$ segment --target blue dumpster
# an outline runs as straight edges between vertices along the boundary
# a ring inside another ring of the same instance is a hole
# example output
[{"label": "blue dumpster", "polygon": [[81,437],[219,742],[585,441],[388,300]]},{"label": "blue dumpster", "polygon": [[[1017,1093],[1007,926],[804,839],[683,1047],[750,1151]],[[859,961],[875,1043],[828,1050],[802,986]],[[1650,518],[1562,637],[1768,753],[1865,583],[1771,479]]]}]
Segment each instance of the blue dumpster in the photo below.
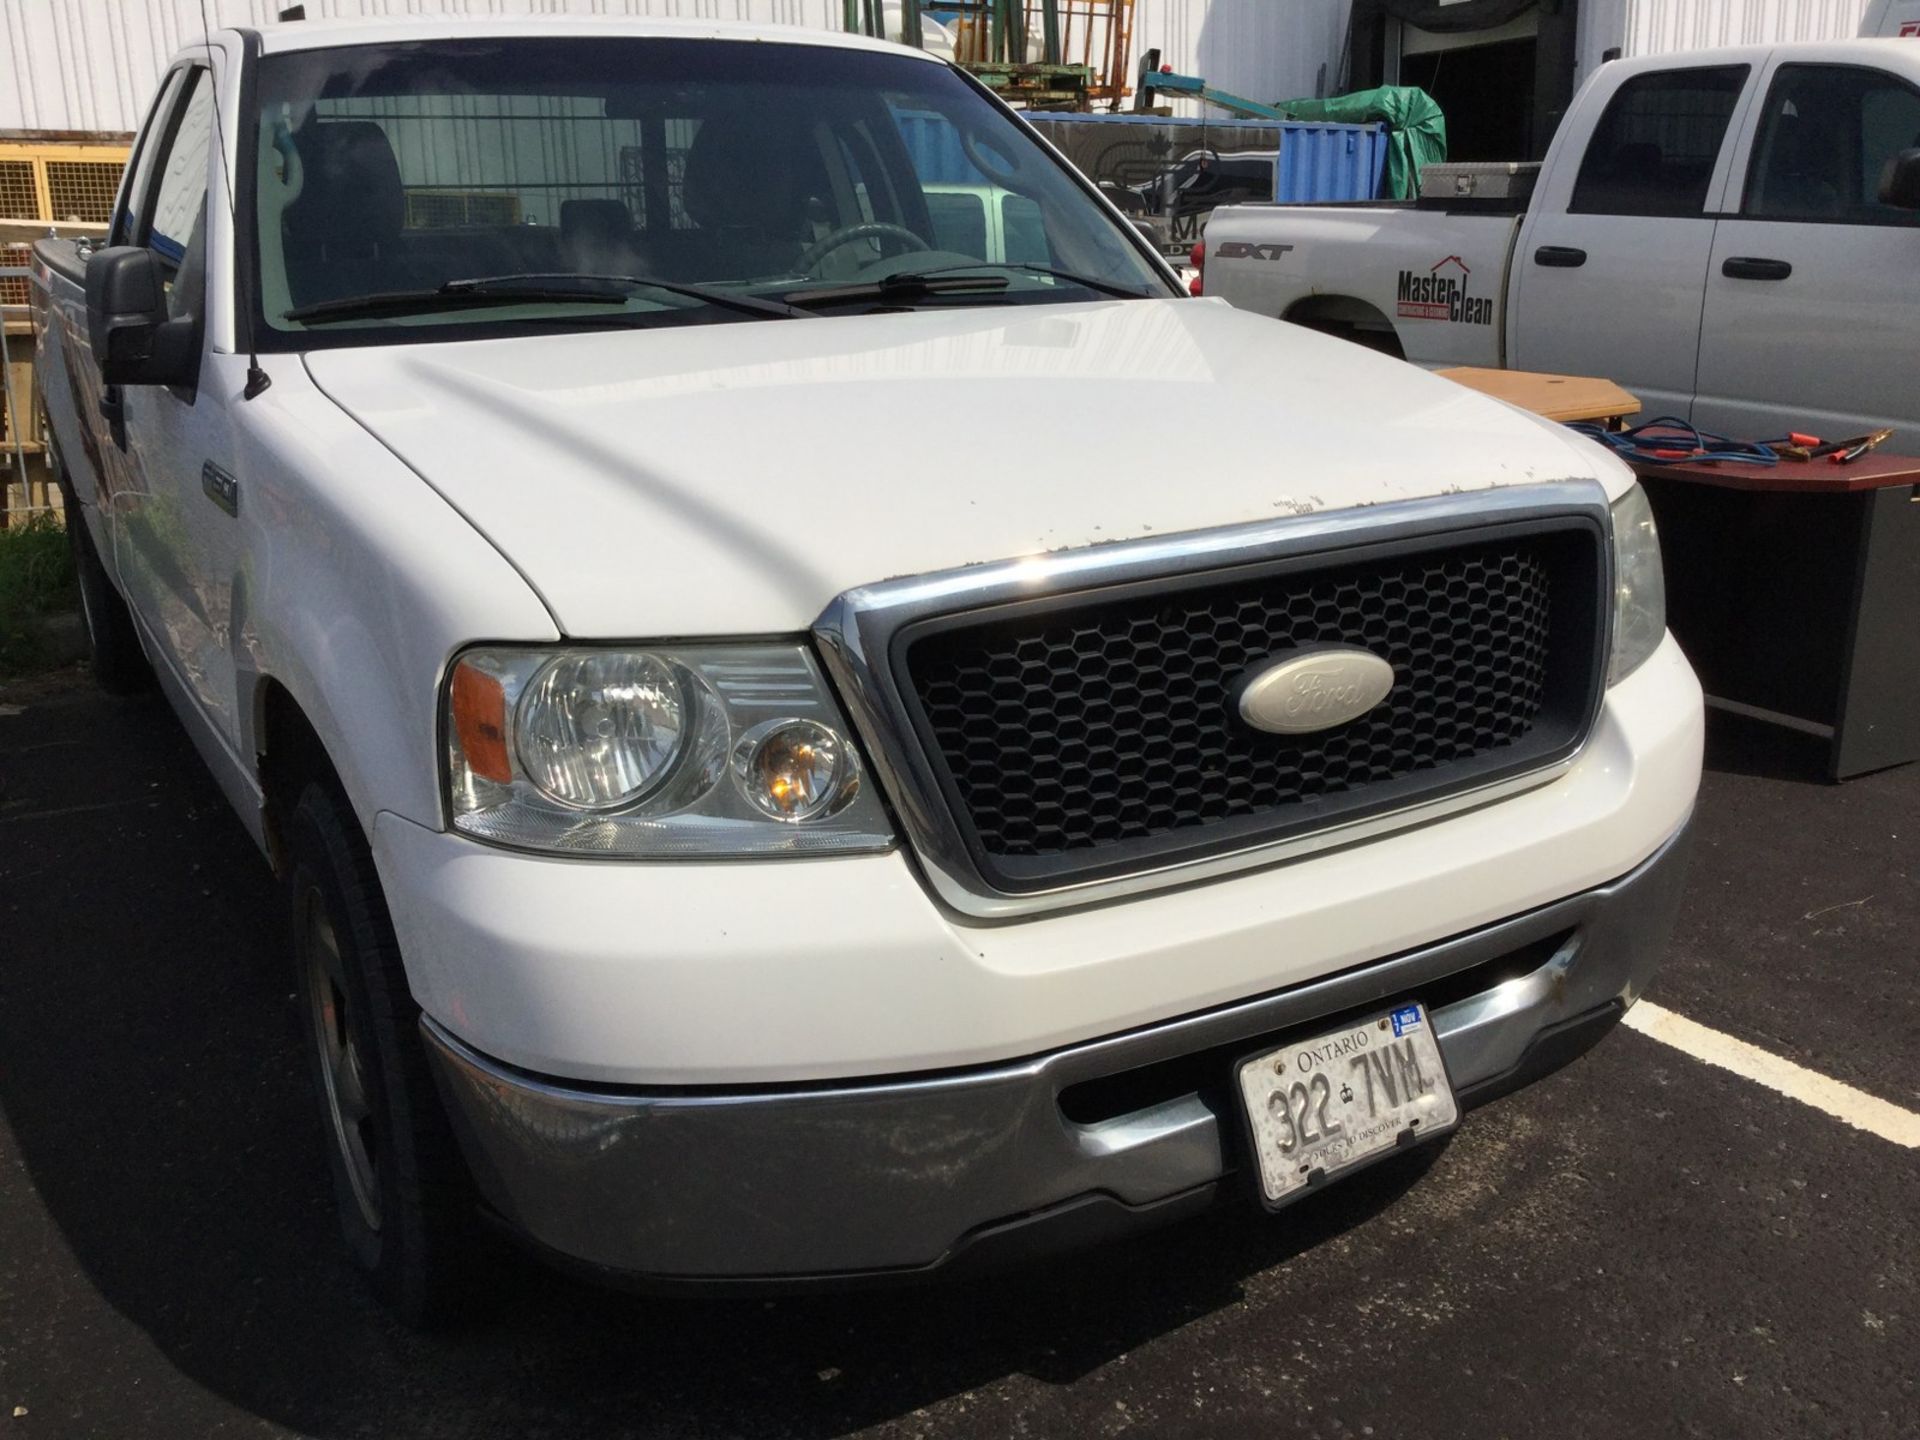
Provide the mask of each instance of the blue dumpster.
[{"label": "blue dumpster", "polygon": [[1384,124],[1352,124],[1291,121],[1281,124],[1282,138],[1275,168],[1275,200],[1286,203],[1367,200],[1377,197],[1387,151],[1388,132]]},{"label": "blue dumpster", "polygon": [[[1166,167],[1200,151],[1274,156],[1274,199],[1288,203],[1372,199],[1378,194],[1388,144],[1385,125],[1114,114],[1070,114],[1038,112],[1025,117],[1095,182],[1130,187],[1144,186]],[[935,113],[905,112],[896,117],[922,183],[977,184],[985,181],[965,154],[952,123]]]}]

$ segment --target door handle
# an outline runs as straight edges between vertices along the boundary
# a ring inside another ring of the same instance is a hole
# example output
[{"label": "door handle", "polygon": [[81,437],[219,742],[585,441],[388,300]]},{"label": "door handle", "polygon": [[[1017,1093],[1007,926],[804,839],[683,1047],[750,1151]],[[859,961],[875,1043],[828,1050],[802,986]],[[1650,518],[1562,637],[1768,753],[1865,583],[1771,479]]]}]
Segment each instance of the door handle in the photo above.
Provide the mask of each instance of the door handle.
[{"label": "door handle", "polygon": [[1792,265],[1788,262],[1774,259],[1751,257],[1730,257],[1723,261],[1721,273],[1728,278],[1771,281],[1784,280],[1792,274]]},{"label": "door handle", "polygon": [[1541,246],[1535,252],[1534,259],[1536,264],[1552,268],[1578,268],[1586,263],[1587,255],[1583,249],[1559,246]]}]

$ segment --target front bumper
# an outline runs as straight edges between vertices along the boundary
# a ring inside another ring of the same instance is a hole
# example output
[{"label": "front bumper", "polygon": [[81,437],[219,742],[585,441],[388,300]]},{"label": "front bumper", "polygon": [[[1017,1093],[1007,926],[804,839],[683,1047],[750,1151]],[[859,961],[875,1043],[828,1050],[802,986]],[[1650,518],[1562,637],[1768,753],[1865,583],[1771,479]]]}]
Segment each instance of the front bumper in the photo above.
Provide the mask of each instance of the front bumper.
[{"label": "front bumper", "polygon": [[613,1087],[543,1079],[485,1057],[430,1018],[422,1022],[442,1092],[485,1200],[508,1223],[548,1250],[602,1270],[666,1280],[735,1279],[782,1281],[933,1269],[971,1250],[1025,1244],[1044,1231],[1114,1233],[1208,1204],[1243,1164],[1230,1084],[1232,1058],[1276,1043],[1286,1032],[1410,997],[1428,1003],[1462,1104],[1476,1104],[1570,1058],[1617,1019],[1644,988],[1672,926],[1685,866],[1685,826],[1625,877],[1502,922],[1279,992],[1012,1062],[912,1077],[760,1087]]},{"label": "front bumper", "polygon": [[1683,823],[1699,784],[1702,737],[1700,687],[1673,641],[1610,692],[1589,743],[1564,774],[1517,795],[1385,835],[1135,899],[992,924],[967,923],[933,901],[910,853],[767,861],[603,862],[514,853],[380,812],[372,845],[416,1001],[465,1046],[514,1068],[577,1086],[780,1088],[932,1072],[982,1071],[1287,990],[1482,929],[1612,881],[1633,869]]}]

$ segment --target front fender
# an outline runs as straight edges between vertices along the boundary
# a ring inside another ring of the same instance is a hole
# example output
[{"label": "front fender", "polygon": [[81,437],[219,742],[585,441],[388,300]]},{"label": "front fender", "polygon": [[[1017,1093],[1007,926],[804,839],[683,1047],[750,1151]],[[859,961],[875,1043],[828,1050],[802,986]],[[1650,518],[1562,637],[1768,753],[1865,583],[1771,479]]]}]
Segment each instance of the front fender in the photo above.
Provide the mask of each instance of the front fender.
[{"label": "front fender", "polygon": [[241,553],[234,585],[232,643],[238,683],[243,752],[257,764],[264,747],[264,700],[271,681],[280,684],[297,702],[320,739],[364,828],[384,809],[437,829],[442,822],[437,704],[441,680],[452,653],[476,639],[553,640],[559,632],[539,597],[496,547],[402,462],[311,383],[298,356],[263,356],[273,385],[238,410]]}]

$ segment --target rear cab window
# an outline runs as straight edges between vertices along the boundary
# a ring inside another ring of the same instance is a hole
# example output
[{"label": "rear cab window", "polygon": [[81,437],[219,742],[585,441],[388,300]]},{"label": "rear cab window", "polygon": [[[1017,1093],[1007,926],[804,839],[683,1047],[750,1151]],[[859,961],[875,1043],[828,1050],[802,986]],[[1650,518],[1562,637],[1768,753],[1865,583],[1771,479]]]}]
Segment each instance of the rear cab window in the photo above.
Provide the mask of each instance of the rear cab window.
[{"label": "rear cab window", "polygon": [[1569,206],[1570,213],[1636,216],[1700,216],[1704,213],[1713,171],[1751,67],[1742,64],[1645,73],[1625,81],[1609,102],[1584,154]]}]

